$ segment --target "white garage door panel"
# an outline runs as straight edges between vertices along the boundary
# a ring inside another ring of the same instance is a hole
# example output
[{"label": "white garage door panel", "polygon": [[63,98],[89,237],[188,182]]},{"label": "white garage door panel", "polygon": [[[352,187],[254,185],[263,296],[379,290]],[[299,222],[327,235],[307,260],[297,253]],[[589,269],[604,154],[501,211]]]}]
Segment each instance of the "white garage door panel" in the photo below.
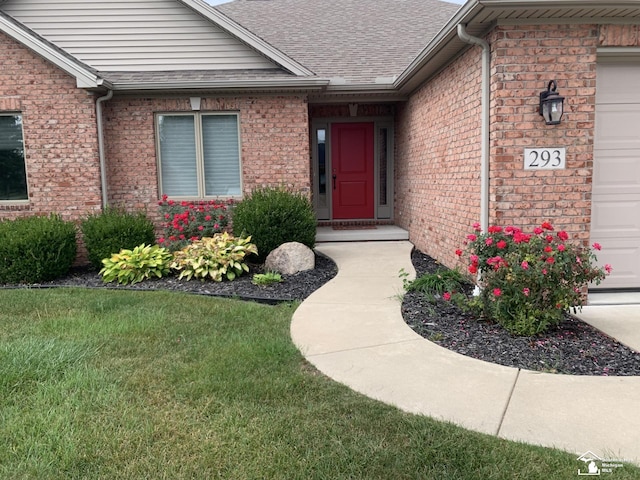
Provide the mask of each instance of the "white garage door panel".
[{"label": "white garage door panel", "polygon": [[640,168],[637,168],[640,161],[638,157],[638,150],[617,150],[603,151],[599,150],[594,153],[594,178],[598,180],[594,182],[592,189],[593,196],[613,194],[640,194]]},{"label": "white garage door panel", "polygon": [[640,239],[640,194],[634,195],[614,195],[598,198],[594,197],[592,212],[592,222],[591,235],[592,241],[597,241],[605,246],[609,246],[607,241],[605,245],[605,239],[628,238],[634,237]]},{"label": "white garage door panel", "polygon": [[597,105],[596,110],[595,143],[595,147],[597,151],[606,151],[612,149],[640,149],[640,110],[636,104],[616,104],[610,105]]},{"label": "white garage door panel", "polygon": [[598,259],[597,265],[602,266],[609,263],[613,269],[612,273],[598,286],[593,288],[628,288],[635,285],[640,285],[640,245],[634,240],[619,240],[617,241],[607,240],[607,245],[603,244],[603,250],[596,252]]},{"label": "white garage door panel", "polygon": [[597,65],[597,104],[613,103],[634,104],[640,104],[640,91],[637,86],[640,85],[640,69],[637,63],[605,64],[603,63]]},{"label": "white garage door panel", "polygon": [[601,63],[597,66],[595,135],[594,142],[594,163],[592,197],[591,241],[600,243],[603,249],[597,253],[598,265],[611,264],[614,272],[596,288],[640,288],[640,61],[620,63]]}]

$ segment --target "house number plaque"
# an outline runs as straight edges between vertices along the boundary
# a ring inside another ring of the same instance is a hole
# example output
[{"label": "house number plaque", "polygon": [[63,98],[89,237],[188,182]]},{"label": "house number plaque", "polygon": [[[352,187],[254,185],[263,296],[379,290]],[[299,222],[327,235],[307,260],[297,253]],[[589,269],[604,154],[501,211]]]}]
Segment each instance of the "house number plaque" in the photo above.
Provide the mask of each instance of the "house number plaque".
[{"label": "house number plaque", "polygon": [[557,148],[540,148],[524,149],[524,170],[541,170],[566,169],[566,148],[562,147]]}]

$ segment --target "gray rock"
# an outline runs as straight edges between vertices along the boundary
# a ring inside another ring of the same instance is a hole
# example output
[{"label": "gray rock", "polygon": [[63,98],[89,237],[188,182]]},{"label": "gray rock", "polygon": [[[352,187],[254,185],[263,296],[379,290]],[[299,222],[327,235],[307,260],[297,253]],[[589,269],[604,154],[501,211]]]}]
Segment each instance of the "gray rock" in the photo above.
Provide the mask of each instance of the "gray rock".
[{"label": "gray rock", "polygon": [[294,274],[303,271],[310,270],[315,268],[315,256],[313,250],[303,244],[296,242],[289,242],[282,245],[270,252],[266,259],[264,267],[265,271],[272,271],[287,275]]}]

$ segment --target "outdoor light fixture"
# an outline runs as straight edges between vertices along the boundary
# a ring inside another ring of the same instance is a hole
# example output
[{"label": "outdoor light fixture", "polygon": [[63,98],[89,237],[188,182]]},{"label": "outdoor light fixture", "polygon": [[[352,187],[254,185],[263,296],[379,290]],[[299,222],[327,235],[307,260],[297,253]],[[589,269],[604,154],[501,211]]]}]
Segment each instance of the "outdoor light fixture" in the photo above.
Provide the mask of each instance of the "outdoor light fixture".
[{"label": "outdoor light fixture", "polygon": [[557,85],[555,80],[551,80],[548,85],[547,90],[540,92],[540,98],[539,113],[544,117],[546,125],[555,125],[560,124],[563,113],[563,107],[564,97],[563,97],[557,93]]}]

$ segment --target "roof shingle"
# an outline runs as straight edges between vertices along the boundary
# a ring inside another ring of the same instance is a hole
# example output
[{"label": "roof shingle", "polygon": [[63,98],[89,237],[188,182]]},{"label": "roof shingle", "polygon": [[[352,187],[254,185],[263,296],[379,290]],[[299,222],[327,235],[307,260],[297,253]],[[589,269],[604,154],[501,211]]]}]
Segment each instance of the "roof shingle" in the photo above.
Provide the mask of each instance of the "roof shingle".
[{"label": "roof shingle", "polygon": [[390,83],[413,59],[461,6],[437,0],[236,0],[216,7],[220,11],[302,64],[319,76],[336,79],[341,78],[348,84]]}]

